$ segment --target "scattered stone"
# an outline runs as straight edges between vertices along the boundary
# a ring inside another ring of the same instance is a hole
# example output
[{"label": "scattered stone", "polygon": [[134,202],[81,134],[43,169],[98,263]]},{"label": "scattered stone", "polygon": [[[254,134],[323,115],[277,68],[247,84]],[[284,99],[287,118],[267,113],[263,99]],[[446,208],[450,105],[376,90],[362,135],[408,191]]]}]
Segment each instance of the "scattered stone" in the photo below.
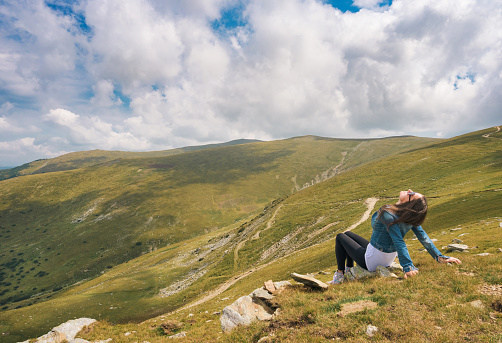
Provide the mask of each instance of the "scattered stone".
[{"label": "scattered stone", "polygon": [[184,337],[186,337],[186,333],[188,332],[183,331],[182,332],[169,336],[166,338],[172,339]]},{"label": "scattered stone", "polygon": [[253,298],[257,298],[263,300],[270,300],[274,298],[274,295],[273,295],[268,291],[262,288],[259,288],[255,290],[249,295]]},{"label": "scattered stone", "polygon": [[370,272],[367,270],[357,265],[350,269],[350,273],[356,280],[368,278],[377,276],[375,272]]},{"label": "scattered stone", "polygon": [[215,311],[217,312],[213,312],[212,315],[219,315],[222,313],[219,311]]},{"label": "scattered stone", "polygon": [[288,281],[280,281],[278,282],[274,282],[274,286],[275,286],[277,290],[282,289],[283,289],[287,286],[291,286],[292,284]]},{"label": "scattered stone", "polygon": [[273,281],[271,280],[267,280],[269,281],[264,282],[264,289],[268,291],[269,293],[273,293],[278,289],[275,286]]},{"label": "scattered stone", "polygon": [[357,302],[347,303],[343,304],[342,307],[341,311],[337,313],[337,315],[343,317],[348,314],[359,312],[369,309],[373,309],[377,307],[379,305],[378,304],[372,301],[368,300],[362,300]]},{"label": "scattered stone", "polygon": [[484,305],[482,301],[480,300],[477,300],[470,302],[470,305],[476,308],[480,309],[484,309],[485,306]]},{"label": "scattered stone", "polygon": [[267,306],[262,302],[254,300],[249,296],[243,296],[235,301],[234,303],[224,308],[220,320],[221,326],[223,332],[227,332],[239,325],[248,325],[255,320],[270,320],[274,311]]},{"label": "scattered stone", "polygon": [[398,263],[396,262],[392,262],[392,263],[388,268],[391,272],[402,271],[403,271],[403,267]]},{"label": "scattered stone", "polygon": [[488,256],[493,254],[487,253],[479,253],[481,254],[476,254],[476,256]]},{"label": "scattered stone", "polygon": [[70,341],[74,340],[76,335],[86,326],[90,325],[96,322],[96,319],[86,318],[78,318],[80,319],[71,320],[58,326],[54,328],[48,333],[38,338],[35,342],[38,343],[57,343],[65,341]]},{"label": "scattered stone", "polygon": [[132,335],[131,334],[131,332],[127,332],[123,335],[126,336]]},{"label": "scattered stone", "polygon": [[499,224],[499,228],[500,226],[502,229],[502,222],[500,222]]},{"label": "scattered stone", "polygon": [[331,273],[323,271],[319,271],[318,274],[321,275],[328,275]]},{"label": "scattered stone", "polygon": [[450,231],[455,231],[463,229],[459,227],[459,228],[450,229]]},{"label": "scattered stone", "polygon": [[321,289],[325,290],[328,289],[328,285],[322,281],[318,280],[311,276],[299,274],[297,273],[291,273],[291,277],[296,281],[302,283],[307,286],[309,287]]},{"label": "scattered stone", "polygon": [[265,336],[261,338],[256,342],[258,343],[270,343],[274,341],[273,339],[273,335],[268,335],[270,336]]},{"label": "scattered stone", "polygon": [[467,250],[468,250],[469,247],[467,245],[463,244],[449,244],[447,247],[447,248],[449,252],[456,251],[461,252]]},{"label": "scattered stone", "polygon": [[490,285],[484,284],[486,285],[481,285],[478,289],[480,293],[487,295],[495,295],[497,296],[502,295],[502,285]]},{"label": "scattered stone", "polygon": [[378,332],[378,328],[377,327],[372,325],[368,325],[366,329],[366,335],[370,337],[372,337]]},{"label": "scattered stone", "polygon": [[376,269],[376,273],[381,277],[392,277],[397,278],[397,275],[391,272],[389,269],[379,265]]},{"label": "scattered stone", "polygon": [[463,233],[461,234],[457,237],[461,237],[465,235],[468,235],[470,233]]},{"label": "scattered stone", "polygon": [[459,244],[463,243],[463,241],[457,238],[456,238],[452,240],[452,243],[456,243]]},{"label": "scattered stone", "polygon": [[90,343],[90,342],[84,339],[80,338],[76,338],[68,342],[71,343]]}]

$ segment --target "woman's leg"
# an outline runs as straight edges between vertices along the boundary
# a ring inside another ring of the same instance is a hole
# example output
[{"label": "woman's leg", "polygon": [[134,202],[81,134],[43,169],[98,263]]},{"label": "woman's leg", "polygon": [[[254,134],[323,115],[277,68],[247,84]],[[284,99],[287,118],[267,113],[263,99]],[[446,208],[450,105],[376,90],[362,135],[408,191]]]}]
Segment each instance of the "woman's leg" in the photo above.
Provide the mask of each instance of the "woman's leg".
[{"label": "woman's leg", "polygon": [[348,236],[358,243],[358,244],[366,249],[367,249],[367,245],[369,244],[369,241],[362,237],[350,231],[346,231],[348,232],[345,232]]},{"label": "woman's leg", "polygon": [[[338,270],[345,271],[345,265],[350,268],[354,266],[354,261],[360,266],[366,269],[365,257],[366,248],[367,244],[363,238],[354,234],[349,232],[345,233],[339,233],[336,238],[335,250],[335,254],[337,259]],[[349,236],[354,236],[357,240],[356,240]],[[359,240],[362,244],[358,243]]]}]

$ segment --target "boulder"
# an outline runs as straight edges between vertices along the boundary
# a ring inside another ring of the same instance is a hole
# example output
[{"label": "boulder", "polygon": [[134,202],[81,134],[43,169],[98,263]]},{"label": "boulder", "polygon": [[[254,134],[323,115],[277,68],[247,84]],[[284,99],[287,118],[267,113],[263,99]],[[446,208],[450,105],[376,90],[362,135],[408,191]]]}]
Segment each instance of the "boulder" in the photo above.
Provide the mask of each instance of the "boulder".
[{"label": "boulder", "polygon": [[450,244],[447,246],[447,250],[451,252],[452,251],[461,251],[461,252],[469,249],[469,247],[467,245],[463,244]]},{"label": "boulder", "polygon": [[262,288],[259,288],[255,290],[249,295],[253,298],[255,298],[263,300],[270,300],[274,298],[274,295],[273,295],[268,291]]},{"label": "boulder", "polygon": [[271,320],[274,311],[257,299],[254,299],[250,296],[243,296],[235,301],[234,303],[224,308],[220,320],[221,326],[223,332],[227,332],[239,325],[248,325],[255,320]]},{"label": "boulder", "polygon": [[302,283],[307,286],[310,287],[324,290],[328,289],[328,285],[322,281],[318,280],[311,276],[299,274],[297,273],[291,273],[291,277],[296,281]]},{"label": "boulder", "polygon": [[[96,322],[96,319],[84,318],[78,318],[80,319],[71,320],[58,326],[54,328],[48,333],[40,337],[36,341],[36,343],[53,343],[72,342],[77,334],[86,326],[90,325]],[[76,340],[75,343],[81,342],[85,340]]]},{"label": "boulder", "polygon": [[278,289],[275,286],[273,281],[271,280],[267,280],[269,281],[264,282],[264,289],[271,293],[275,292]]}]

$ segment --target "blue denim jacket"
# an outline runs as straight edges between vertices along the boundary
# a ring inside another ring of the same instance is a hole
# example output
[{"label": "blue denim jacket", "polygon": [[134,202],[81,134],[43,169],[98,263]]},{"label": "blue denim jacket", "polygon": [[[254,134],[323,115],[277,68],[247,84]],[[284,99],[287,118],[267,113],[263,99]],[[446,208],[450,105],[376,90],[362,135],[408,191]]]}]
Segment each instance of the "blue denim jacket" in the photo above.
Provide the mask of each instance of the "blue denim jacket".
[{"label": "blue denim jacket", "polygon": [[397,252],[400,263],[405,273],[411,270],[417,270],[410,257],[404,238],[407,232],[411,229],[421,243],[433,258],[437,261],[439,257],[449,258],[441,253],[435,246],[425,231],[419,226],[415,227],[410,224],[402,223],[388,225],[398,217],[393,214],[383,210],[382,215],[378,219],[378,211],[373,214],[371,223],[373,230],[370,242],[372,246],[381,251],[386,253]]}]

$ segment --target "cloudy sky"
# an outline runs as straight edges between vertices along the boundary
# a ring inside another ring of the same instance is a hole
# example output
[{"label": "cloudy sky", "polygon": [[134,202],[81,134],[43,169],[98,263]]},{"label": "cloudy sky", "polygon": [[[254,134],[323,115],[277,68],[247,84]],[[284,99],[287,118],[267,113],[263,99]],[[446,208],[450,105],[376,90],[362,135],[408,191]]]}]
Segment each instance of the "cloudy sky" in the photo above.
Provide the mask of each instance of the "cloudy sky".
[{"label": "cloudy sky", "polygon": [[358,138],[409,134],[413,135],[446,138],[502,123],[502,0],[393,0],[201,0],[1,0],[0,5],[0,166],[13,166],[37,159],[52,157],[73,151],[96,149],[137,151],[154,150],[248,138],[270,140],[310,134],[329,137]]}]

